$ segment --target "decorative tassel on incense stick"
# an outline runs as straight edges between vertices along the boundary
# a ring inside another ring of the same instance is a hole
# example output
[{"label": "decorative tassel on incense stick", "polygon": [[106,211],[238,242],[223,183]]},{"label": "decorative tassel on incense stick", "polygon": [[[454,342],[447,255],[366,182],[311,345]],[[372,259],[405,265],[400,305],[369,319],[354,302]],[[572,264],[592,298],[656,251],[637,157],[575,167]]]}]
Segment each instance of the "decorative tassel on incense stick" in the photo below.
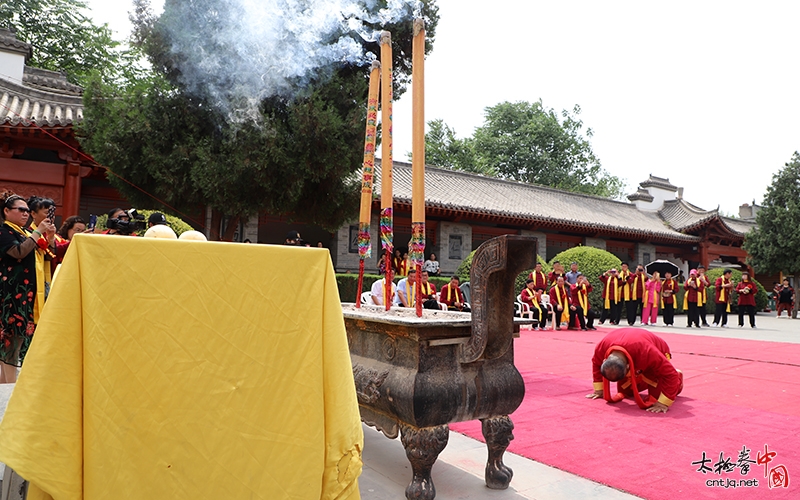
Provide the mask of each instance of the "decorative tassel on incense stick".
[{"label": "decorative tassel on incense stick", "polygon": [[413,26],[412,61],[412,183],[412,233],[410,245],[410,258],[417,271],[416,304],[417,317],[422,317],[421,290],[421,268],[424,261],[425,235],[425,187],[424,183],[425,165],[425,142],[424,89],[424,65],[425,31],[423,18],[416,18]]},{"label": "decorative tassel on incense stick", "polygon": [[[381,199],[380,234],[385,261],[385,284],[384,297],[390,297],[392,288],[393,272],[392,264],[393,242],[393,142],[392,134],[393,120],[392,104],[393,100],[391,32],[382,30],[380,37],[381,59],[381,112],[382,134],[381,177]],[[391,308],[392,300],[384,300],[386,311]]]},{"label": "decorative tassel on incense stick", "polygon": [[356,307],[360,309],[361,295],[363,286],[364,260],[371,256],[370,227],[372,196],[374,177],[374,164],[378,107],[378,93],[380,81],[380,61],[373,61],[369,81],[368,101],[366,125],[360,211],[358,241],[358,247],[360,260],[359,267],[359,273],[356,302]]}]

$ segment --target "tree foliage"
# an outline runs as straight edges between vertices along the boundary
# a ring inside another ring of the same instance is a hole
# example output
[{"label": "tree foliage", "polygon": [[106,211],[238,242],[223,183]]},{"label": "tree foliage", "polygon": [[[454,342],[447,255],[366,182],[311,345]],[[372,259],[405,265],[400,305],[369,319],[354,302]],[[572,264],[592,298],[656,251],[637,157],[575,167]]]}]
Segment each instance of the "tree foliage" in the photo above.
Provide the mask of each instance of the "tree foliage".
[{"label": "tree foliage", "polygon": [[461,139],[457,137],[454,129],[449,127],[441,118],[428,122],[429,129],[426,135],[426,163],[433,166],[494,176],[498,173],[491,167],[479,167],[473,147],[473,140],[469,138]]},{"label": "tree foliage", "polygon": [[[763,205],[756,215],[757,227],[745,235],[744,248],[748,252],[751,265],[760,273],[775,274],[782,272],[794,276],[796,280],[800,275],[800,202],[800,153],[795,152],[791,160],[778,173],[774,174],[772,183],[767,189]],[[796,300],[793,317],[797,318],[798,304]]]},{"label": "tree foliage", "polygon": [[540,102],[505,102],[486,108],[484,124],[475,130],[473,137],[465,139],[456,138],[451,128],[440,121],[431,122],[426,152],[426,160],[435,165],[439,162],[447,168],[496,175],[500,177],[576,192],[614,198],[620,198],[624,193],[625,186],[623,181],[605,171],[593,151],[589,140],[593,134],[591,129],[583,130],[583,122],[579,119],[580,107],[576,105],[571,112],[564,110],[559,114],[551,108],[547,108]]},{"label": "tree foliage", "polygon": [[0,27],[8,28],[16,33],[17,38],[32,45],[32,56],[28,62],[30,66],[56,71],[65,71],[69,81],[82,86],[86,85],[92,73],[97,72],[107,81],[120,81],[134,76],[139,70],[135,62],[140,56],[137,51],[123,48],[120,42],[113,40],[111,31],[106,23],[98,27],[86,14],[87,4],[82,0],[17,0],[0,2]]},{"label": "tree foliage", "polygon": [[[177,209],[192,210],[203,204],[228,215],[247,217],[263,211],[302,222],[311,223],[333,230],[357,213],[360,184],[356,174],[362,162],[367,93],[367,68],[341,62],[319,70],[299,91],[291,95],[277,95],[258,101],[256,120],[235,123],[207,96],[190,91],[181,73],[184,54],[176,52],[163,20],[197,8],[197,2],[174,0],[166,3],[162,16],[152,16],[145,0],[136,1],[134,42],[146,53],[155,74],[120,88],[94,79],[85,95],[84,147],[116,174]],[[391,25],[373,27],[392,31],[395,84],[395,95],[401,95],[410,76],[412,27],[410,20]],[[111,175],[110,181],[137,205],[153,205],[148,195]],[[426,19],[427,47],[430,51],[439,14],[432,0],[423,3],[422,14]],[[203,12],[223,12],[226,0],[202,0]],[[364,50],[378,57],[381,51],[378,42],[361,40]],[[207,30],[215,29],[212,18],[198,20]],[[385,1],[371,5],[376,10],[386,6]]]}]

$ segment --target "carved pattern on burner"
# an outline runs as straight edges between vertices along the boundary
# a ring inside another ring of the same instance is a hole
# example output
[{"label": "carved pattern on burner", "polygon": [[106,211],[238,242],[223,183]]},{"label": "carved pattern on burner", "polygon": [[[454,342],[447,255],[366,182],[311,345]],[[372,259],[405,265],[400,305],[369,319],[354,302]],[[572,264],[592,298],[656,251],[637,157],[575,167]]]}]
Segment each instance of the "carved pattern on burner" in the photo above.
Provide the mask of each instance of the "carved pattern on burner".
[{"label": "carved pattern on burner", "polygon": [[389,370],[379,371],[371,368],[367,368],[356,363],[352,366],[358,402],[364,404],[373,404],[381,397],[380,388],[383,383],[389,374]]}]

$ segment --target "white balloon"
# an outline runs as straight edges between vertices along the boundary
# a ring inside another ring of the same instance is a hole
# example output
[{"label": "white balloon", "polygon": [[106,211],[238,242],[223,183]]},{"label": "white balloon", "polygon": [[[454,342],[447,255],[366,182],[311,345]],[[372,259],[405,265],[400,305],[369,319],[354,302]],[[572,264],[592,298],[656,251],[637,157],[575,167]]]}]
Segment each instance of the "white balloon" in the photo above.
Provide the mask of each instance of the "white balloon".
[{"label": "white balloon", "polygon": [[168,226],[161,224],[153,226],[146,231],[144,235],[145,238],[174,239],[178,239],[176,233]]},{"label": "white balloon", "polygon": [[201,241],[207,241],[207,239],[203,233],[194,230],[190,230],[182,233],[178,239],[182,240]]}]

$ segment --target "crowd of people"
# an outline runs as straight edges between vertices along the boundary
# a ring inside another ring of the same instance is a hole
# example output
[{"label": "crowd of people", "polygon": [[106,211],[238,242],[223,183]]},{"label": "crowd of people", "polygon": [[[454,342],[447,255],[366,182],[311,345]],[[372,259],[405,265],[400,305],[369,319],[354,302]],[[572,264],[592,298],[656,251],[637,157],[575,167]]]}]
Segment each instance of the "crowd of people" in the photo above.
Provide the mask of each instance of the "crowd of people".
[{"label": "crowd of people", "polygon": [[[397,284],[391,281],[391,295],[392,305],[396,307],[414,308],[419,295],[423,307],[427,309],[441,309],[444,305],[449,311],[471,312],[470,308],[460,287],[460,280],[457,276],[453,276],[448,284],[444,285],[437,294],[436,285],[429,281],[430,276],[428,271],[423,268],[420,272],[419,294],[417,292],[417,269],[411,268],[405,276],[401,277]],[[385,276],[371,285],[370,299],[373,305],[382,306],[386,304],[385,297],[388,290],[386,278]]]},{"label": "crowd of people", "polygon": [[[0,383],[12,383],[16,381],[17,368],[22,366],[50,290],[51,282],[57,266],[61,263],[75,234],[94,232],[94,226],[75,214],[65,218],[58,229],[55,224],[55,213],[56,203],[52,199],[36,196],[27,199],[7,190],[0,195],[2,207],[2,223],[0,227]],[[132,234],[129,230],[131,217],[129,212],[116,207],[108,213],[109,227],[101,234]],[[165,216],[157,212],[150,216],[147,225],[167,224]]]},{"label": "crowd of people", "polygon": [[[392,274],[399,277],[407,277],[413,269],[413,265],[409,257],[409,253],[401,251],[400,249],[395,249],[393,255],[388,259],[391,264]],[[437,259],[435,253],[430,253],[428,257],[424,262],[422,266],[422,270],[428,273],[429,276],[440,276],[440,264]],[[384,251],[383,257],[378,261],[378,271],[380,275],[385,275],[386,271],[386,256],[388,251]]]},{"label": "crowd of people", "polygon": [[[689,277],[682,282],[670,271],[665,271],[663,278],[658,270],[649,275],[641,264],[632,271],[624,261],[618,270],[613,267],[598,277],[602,287],[602,305],[599,315],[591,307],[587,295],[594,289],[586,277],[578,269],[578,264],[573,262],[568,273],[559,262],[555,262],[551,273],[544,273],[541,264],[536,264],[518,298],[526,307],[529,316],[538,321],[538,328],[545,328],[549,321],[555,329],[566,328],[570,329],[593,330],[595,318],[601,325],[606,323],[648,326],[657,324],[660,310],[664,326],[674,326],[675,313],[680,307],[687,312],[687,327],[727,327],[732,297],[736,296],[740,327],[744,327],[744,317],[748,316],[750,327],[756,328],[755,320],[757,287],[747,271],[743,272],[741,281],[733,283],[731,270],[725,269],[722,276],[711,283],[703,265],[689,271]],[[775,296],[779,306],[779,315],[782,310],[792,311],[794,292],[786,279],[783,285],[776,284]],[[709,324],[706,315],[706,305],[710,299],[715,305],[713,322]],[[678,291],[684,289],[683,305],[678,303]]]}]

